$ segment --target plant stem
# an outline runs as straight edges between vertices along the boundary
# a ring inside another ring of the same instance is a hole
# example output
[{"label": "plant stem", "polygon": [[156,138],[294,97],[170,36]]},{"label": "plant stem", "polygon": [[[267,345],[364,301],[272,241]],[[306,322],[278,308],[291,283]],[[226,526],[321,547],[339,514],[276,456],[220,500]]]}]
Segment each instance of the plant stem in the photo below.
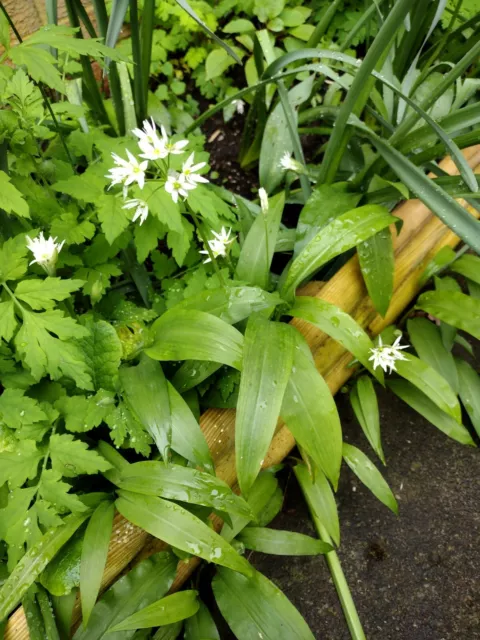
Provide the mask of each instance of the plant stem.
[{"label": "plant stem", "polygon": [[221,286],[225,289],[225,284],[224,280],[212,251],[204,233],[200,222],[196,214],[195,214],[187,204],[187,207],[188,210],[193,219],[201,239],[208,253],[210,260],[218,278]]}]

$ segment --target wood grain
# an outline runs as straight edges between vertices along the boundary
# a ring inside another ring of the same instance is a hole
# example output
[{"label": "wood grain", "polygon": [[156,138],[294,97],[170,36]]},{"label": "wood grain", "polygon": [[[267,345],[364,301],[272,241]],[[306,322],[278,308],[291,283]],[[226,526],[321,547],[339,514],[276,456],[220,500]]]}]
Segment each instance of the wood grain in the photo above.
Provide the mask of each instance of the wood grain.
[{"label": "wood grain", "polygon": [[[304,295],[313,295],[337,305],[347,312],[373,336],[398,318],[419,292],[418,278],[429,261],[443,246],[455,247],[460,239],[437,218],[419,200],[410,200],[398,206],[394,213],[403,220],[403,228],[398,236],[394,228],[395,267],[394,294],[386,317],[382,318],[375,310],[367,294],[356,256],[347,262],[328,283],[310,283],[300,293]],[[134,526],[117,514],[105,573],[103,577],[103,589],[107,588],[129,565],[165,548],[165,544]],[[325,378],[332,393],[336,393],[345,383],[353,372],[348,366],[352,358],[351,354],[324,333],[302,320],[295,318],[292,322],[308,341],[318,369]],[[235,411],[210,409],[203,414],[200,422],[215,463],[217,475],[236,488],[234,440]],[[294,438],[284,424],[280,421],[263,466],[267,467],[281,462],[295,446]],[[27,640],[29,636],[23,611],[20,607],[12,616],[5,632],[5,640]],[[200,561],[193,557],[188,563],[179,562],[178,571],[172,590],[179,588],[191,574]],[[473,170],[480,171],[480,144],[463,152]],[[448,173],[452,175],[458,173],[451,159],[447,158],[440,165]],[[222,521],[214,517],[214,523],[218,529]],[[476,211],[467,207],[474,216]],[[75,618],[79,620],[79,607]]]}]

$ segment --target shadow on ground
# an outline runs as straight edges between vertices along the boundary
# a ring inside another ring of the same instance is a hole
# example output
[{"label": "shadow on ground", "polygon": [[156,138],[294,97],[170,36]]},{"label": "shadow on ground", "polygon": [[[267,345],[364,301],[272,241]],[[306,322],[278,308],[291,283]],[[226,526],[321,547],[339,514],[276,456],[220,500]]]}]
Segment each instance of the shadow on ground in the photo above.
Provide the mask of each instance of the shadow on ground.
[{"label": "shadow on ground", "polygon": [[[397,518],[374,498],[347,468],[342,470],[342,482],[338,493],[342,540],[339,555],[356,603],[368,640],[472,640],[480,638],[480,508],[480,451],[451,441],[391,393],[379,393],[383,441],[387,464],[384,474],[399,502],[400,514]],[[327,567],[322,557],[281,558],[253,552],[249,560],[283,590],[304,615],[316,638],[324,640],[346,640],[350,639]],[[314,535],[314,530],[293,474],[288,480],[284,509],[270,526]],[[337,398],[346,440],[359,446],[374,459],[355,419],[347,398],[339,394]]]}]

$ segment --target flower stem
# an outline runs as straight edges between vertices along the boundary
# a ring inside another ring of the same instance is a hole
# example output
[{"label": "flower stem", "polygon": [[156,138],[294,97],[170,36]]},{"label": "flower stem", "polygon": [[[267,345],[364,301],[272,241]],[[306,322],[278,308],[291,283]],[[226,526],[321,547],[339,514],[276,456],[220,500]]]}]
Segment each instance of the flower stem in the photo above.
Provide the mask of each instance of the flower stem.
[{"label": "flower stem", "polygon": [[201,239],[208,253],[211,262],[218,278],[221,286],[226,289],[224,280],[215,258],[208,242],[205,235],[201,224],[197,216],[191,209],[187,203],[187,207],[193,219]]}]

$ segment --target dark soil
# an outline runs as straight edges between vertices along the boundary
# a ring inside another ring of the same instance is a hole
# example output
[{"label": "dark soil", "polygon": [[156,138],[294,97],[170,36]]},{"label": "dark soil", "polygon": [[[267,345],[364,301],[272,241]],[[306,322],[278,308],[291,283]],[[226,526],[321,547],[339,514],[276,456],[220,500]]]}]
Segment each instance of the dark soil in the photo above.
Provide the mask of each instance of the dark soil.
[{"label": "dark soil", "polygon": [[[480,637],[480,554],[478,547],[480,536],[480,455],[478,450],[455,443],[422,418],[391,393],[383,392],[380,396],[383,441],[388,465],[383,472],[399,502],[400,514],[397,518],[370,494],[346,468],[343,472],[338,497],[342,539],[339,555],[368,640],[474,640]],[[346,640],[350,638],[327,566],[321,557],[283,558],[254,553],[249,559],[282,589],[304,615],[316,638],[327,640]],[[316,535],[295,478],[290,475],[283,512],[272,522],[271,527]],[[357,445],[374,458],[360,431],[346,396],[337,398],[346,440]]]}]

